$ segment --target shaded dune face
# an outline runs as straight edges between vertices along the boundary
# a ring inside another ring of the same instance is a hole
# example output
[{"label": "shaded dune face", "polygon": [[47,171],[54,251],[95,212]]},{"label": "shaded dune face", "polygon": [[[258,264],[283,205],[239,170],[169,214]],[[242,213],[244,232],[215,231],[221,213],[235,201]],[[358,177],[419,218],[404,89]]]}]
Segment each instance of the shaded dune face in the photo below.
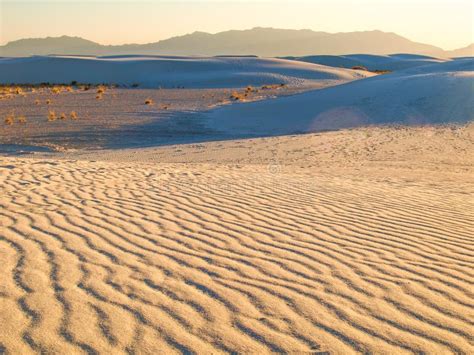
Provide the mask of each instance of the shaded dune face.
[{"label": "shaded dune face", "polygon": [[[0,257],[3,266],[0,281],[0,348],[9,353],[229,353],[269,353],[273,352],[350,354],[355,353],[473,353],[473,300],[472,184],[458,180],[437,180],[437,170],[423,159],[410,162],[411,169],[390,170],[384,178],[342,170],[292,167],[290,156],[275,163],[238,166],[238,160],[228,165],[90,161],[14,158],[2,158],[0,169]],[[438,165],[467,175],[473,170],[465,164]],[[362,132],[348,133],[354,141],[362,140]],[[423,141],[414,133],[405,133],[414,143]],[[427,175],[432,181],[417,179],[417,174]],[[349,144],[339,156],[348,154]],[[393,144],[386,136],[381,142]]]},{"label": "shaded dune face", "polygon": [[223,107],[206,114],[208,125],[222,132],[238,132],[242,134],[266,135],[289,134],[365,126],[369,124],[375,125],[386,124],[403,124],[407,125],[461,123],[474,120],[474,103],[473,96],[474,74],[474,58],[467,58],[416,67],[409,69],[356,81],[288,97],[242,105]]}]

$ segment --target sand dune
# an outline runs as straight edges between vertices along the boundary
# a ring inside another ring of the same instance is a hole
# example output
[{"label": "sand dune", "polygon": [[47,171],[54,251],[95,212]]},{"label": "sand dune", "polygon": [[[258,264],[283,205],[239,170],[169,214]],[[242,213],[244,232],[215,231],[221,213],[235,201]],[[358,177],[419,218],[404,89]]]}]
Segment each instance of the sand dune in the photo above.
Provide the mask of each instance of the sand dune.
[{"label": "sand dune", "polygon": [[370,76],[374,74],[323,66],[315,64],[280,59],[249,57],[176,57],[154,56],[123,56],[101,57],[73,56],[35,56],[23,58],[6,58],[0,59],[0,82],[5,83],[69,83],[73,81],[97,84],[106,83],[110,84],[129,85],[137,84],[141,87],[172,87],[183,86],[187,88],[195,88],[242,87],[247,85],[284,84],[296,84],[308,81],[315,81],[320,82],[322,86],[332,85]]},{"label": "sand dune", "polygon": [[353,54],[351,55],[321,55],[298,57],[288,57],[288,59],[335,67],[350,68],[357,66],[363,66],[370,70],[384,70],[397,71],[447,61],[447,59],[444,59],[421,55],[409,54],[374,55],[366,54]]},{"label": "sand dune", "polygon": [[466,122],[474,119],[474,98],[473,94],[474,74],[474,58],[467,58],[419,67],[379,76],[320,90],[283,98],[222,108],[209,112],[207,116],[207,125],[219,131],[252,135],[283,134],[362,126],[372,124],[400,123],[407,124],[426,124],[433,123]]},{"label": "sand dune", "polygon": [[2,157],[0,165],[0,258],[3,267],[0,282],[0,351],[8,354],[49,353],[142,353],[264,353],[279,352],[325,354],[382,353],[470,354],[474,352],[473,255],[474,218],[473,213],[474,133],[471,126],[462,128],[361,129],[350,131],[137,150],[27,157]]},{"label": "sand dune", "polygon": [[[273,71],[291,71],[290,85],[256,86],[250,91],[235,88],[185,89],[108,88],[105,94],[97,96],[96,89],[85,91],[80,87],[69,87],[56,94],[51,88],[34,89],[28,88],[19,94],[9,93],[0,95],[0,116],[4,122],[11,114],[17,120],[14,125],[0,124],[0,150],[15,150],[19,146],[35,145],[59,150],[85,148],[118,148],[196,142],[320,131],[377,124],[441,124],[474,120],[473,74],[474,58],[461,59],[422,66],[378,76],[368,73],[284,60],[245,57],[241,58],[201,58],[118,56],[111,58],[70,58],[44,57],[0,60],[0,67],[24,63],[25,71],[11,71],[15,75],[29,75],[29,64],[41,62],[51,69],[56,61],[72,72],[70,65],[99,67],[84,73],[93,77],[102,72],[110,76],[123,65],[131,70],[119,73],[131,83],[148,66],[162,68],[152,74],[164,80],[168,76],[162,74],[171,68],[187,71],[190,86],[216,85],[217,81],[230,86],[236,85],[232,78],[235,73],[246,74],[258,67],[255,78],[268,82],[265,75]],[[72,111],[77,114],[79,120],[66,120],[48,121],[49,111],[65,115]],[[305,79],[296,79],[295,68],[303,69]],[[357,81],[358,74],[371,76]],[[19,117],[24,117],[25,125],[18,122]],[[5,69],[0,75],[9,75],[10,71]],[[234,93],[240,96],[240,101],[234,100]],[[247,75],[244,87],[251,81]],[[238,70],[238,63],[246,65]],[[149,99],[153,104],[147,105]]]}]

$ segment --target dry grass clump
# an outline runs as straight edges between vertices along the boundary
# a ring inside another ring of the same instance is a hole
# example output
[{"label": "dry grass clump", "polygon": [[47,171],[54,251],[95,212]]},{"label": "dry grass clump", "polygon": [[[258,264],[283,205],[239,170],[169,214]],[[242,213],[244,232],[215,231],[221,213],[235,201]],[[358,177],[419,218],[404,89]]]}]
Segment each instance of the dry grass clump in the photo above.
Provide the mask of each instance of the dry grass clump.
[{"label": "dry grass clump", "polygon": [[48,104],[49,106],[52,102],[52,100],[48,99],[46,101],[47,106]]},{"label": "dry grass clump", "polygon": [[278,89],[286,86],[286,84],[284,83],[282,83],[280,84],[263,85],[261,88],[263,90],[265,90]]},{"label": "dry grass clump", "polygon": [[14,121],[14,116],[13,114],[9,114],[9,116],[8,114],[4,121],[6,125],[10,125],[9,126],[13,125]]},{"label": "dry grass clump", "polygon": [[64,91],[73,92],[71,85],[61,84],[53,85],[49,83],[42,83],[40,84],[32,84],[10,85],[0,85],[0,99],[5,99],[12,98],[16,96],[25,96],[29,93],[34,93],[45,90],[54,94],[58,94]]},{"label": "dry grass clump", "polygon": [[17,121],[21,124],[25,124],[26,122],[26,117],[24,116],[19,116],[17,119]]},{"label": "dry grass clump", "polygon": [[[233,101],[242,101],[246,99],[252,95],[252,94],[260,92],[258,91],[260,90],[251,86],[247,86],[243,91],[244,92],[239,92],[235,91],[231,93],[229,99]],[[262,89],[274,89],[279,88],[285,85],[286,84],[278,84],[274,85],[265,85],[260,88]]]},{"label": "dry grass clump", "polygon": [[232,92],[232,93],[229,98],[234,101],[242,101],[249,97],[252,93],[257,93],[259,90],[252,87],[253,86],[249,86],[245,88],[245,90],[241,93],[236,91]]},{"label": "dry grass clump", "polygon": [[234,101],[239,101],[244,100],[247,95],[245,94],[247,93],[242,94],[236,91],[233,91],[229,98]]},{"label": "dry grass clump", "polygon": [[145,100],[145,105],[153,105],[154,103],[152,99],[149,98]]},{"label": "dry grass clump", "polygon": [[55,112],[56,111],[50,110],[48,113],[48,121],[53,121],[57,120],[57,116]]},{"label": "dry grass clump", "polygon": [[97,90],[97,94],[101,94],[105,93],[106,89],[104,86],[99,86]]},{"label": "dry grass clump", "polygon": [[97,96],[96,94],[96,99],[98,100],[102,100],[103,96],[100,92]]},{"label": "dry grass clump", "polygon": [[54,94],[58,94],[62,91],[61,88],[62,87],[56,86],[55,86],[51,88],[51,92]]},{"label": "dry grass clump", "polygon": [[9,99],[15,96],[15,95],[26,96],[26,93],[22,87],[18,86],[11,86],[5,85],[7,86],[0,86],[0,99]]},{"label": "dry grass clump", "polygon": [[53,94],[59,94],[64,91],[67,92],[72,92],[74,91],[72,86],[71,85],[67,85],[63,84],[61,85],[57,85],[53,86],[50,90]]},{"label": "dry grass clump", "polygon": [[69,115],[72,120],[77,120],[78,118],[78,116],[76,112],[75,111],[71,111]]},{"label": "dry grass clump", "polygon": [[245,91],[247,91],[245,92],[249,94],[252,93],[258,93],[259,91],[259,90],[251,86],[248,86]]},{"label": "dry grass clump", "polygon": [[35,102],[35,105],[40,105],[40,103],[41,103],[39,99],[37,99],[33,102]]},{"label": "dry grass clump", "polygon": [[168,104],[161,104],[160,107],[160,109],[167,110],[168,109],[170,105]]},{"label": "dry grass clump", "polygon": [[59,119],[64,120],[68,119],[67,118],[67,115],[65,113],[61,113],[59,117]]}]

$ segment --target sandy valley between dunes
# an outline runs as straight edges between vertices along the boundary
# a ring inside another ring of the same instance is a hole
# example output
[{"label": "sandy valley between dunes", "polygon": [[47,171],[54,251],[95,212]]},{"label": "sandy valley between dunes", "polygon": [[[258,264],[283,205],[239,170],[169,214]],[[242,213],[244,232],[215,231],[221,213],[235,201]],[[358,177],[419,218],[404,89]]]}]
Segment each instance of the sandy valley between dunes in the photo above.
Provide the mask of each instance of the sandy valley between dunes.
[{"label": "sandy valley between dunes", "polygon": [[474,130],[472,126],[457,128],[366,128],[327,133],[130,150],[0,157],[0,258],[3,270],[0,279],[0,353],[114,354],[201,353],[256,353],[283,352],[303,354],[401,353],[474,354],[474,213]]}]

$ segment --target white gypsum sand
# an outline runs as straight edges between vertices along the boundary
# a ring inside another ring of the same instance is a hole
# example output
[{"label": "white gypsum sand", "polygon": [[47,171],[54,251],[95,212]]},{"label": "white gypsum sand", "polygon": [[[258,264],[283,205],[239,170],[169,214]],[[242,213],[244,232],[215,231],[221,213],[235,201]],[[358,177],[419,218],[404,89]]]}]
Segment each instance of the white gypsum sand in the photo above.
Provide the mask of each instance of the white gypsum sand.
[{"label": "white gypsum sand", "polygon": [[3,275],[0,279],[0,348],[8,353],[189,353],[268,353],[272,352],[349,354],[354,353],[473,353],[473,341],[473,212],[474,134],[472,127],[367,128],[316,134],[185,145],[158,148],[69,153],[28,157],[0,157],[0,257]]},{"label": "white gypsum sand", "polygon": [[[0,92],[0,229],[0,353],[105,353],[299,353],[326,354],[378,353],[473,353],[473,212],[474,135],[473,116],[473,59],[440,60],[411,56],[358,56],[349,57],[393,65],[396,71],[385,75],[286,60],[245,57],[233,58],[161,57],[41,57],[0,59],[0,83],[80,82],[76,85],[2,86]],[[83,85],[89,83],[121,84],[127,87]],[[366,127],[325,132],[319,131],[358,126]],[[161,84],[175,89],[158,89]]]},{"label": "white gypsum sand", "polygon": [[297,85],[316,81],[322,86],[333,85],[375,75],[370,73],[303,62],[272,58],[244,57],[176,57],[154,56],[77,57],[69,56],[36,56],[24,58],[0,58],[0,82],[5,83],[25,84],[54,83],[69,83],[73,81],[84,83],[100,84],[104,83],[128,86],[136,85],[147,88],[156,88],[160,87],[169,88],[181,87],[190,88],[216,88],[243,87],[247,85],[284,84]]},{"label": "white gypsum sand", "polygon": [[207,115],[207,125],[218,131],[244,134],[265,135],[307,132],[362,126],[373,124],[421,124],[457,122],[466,122],[474,119],[474,58],[468,58],[428,65],[365,79],[337,86],[279,99],[232,106],[211,111]]}]

